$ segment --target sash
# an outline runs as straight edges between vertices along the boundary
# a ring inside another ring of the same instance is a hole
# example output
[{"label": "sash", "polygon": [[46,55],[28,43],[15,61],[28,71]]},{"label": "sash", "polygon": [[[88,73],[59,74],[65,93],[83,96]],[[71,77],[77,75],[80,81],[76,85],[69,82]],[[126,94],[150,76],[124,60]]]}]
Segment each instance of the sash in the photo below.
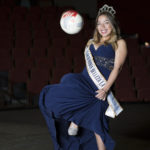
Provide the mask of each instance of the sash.
[{"label": "sash", "polygon": [[[86,66],[88,73],[90,77],[97,87],[98,89],[102,89],[106,83],[106,81],[104,77],[99,70],[96,65],[93,59],[93,57],[90,51],[88,46],[87,45],[84,52],[85,58]],[[123,110],[123,109],[118,102],[111,91],[109,91],[107,96],[107,100],[109,105],[105,113],[105,115],[110,116],[108,117],[114,118],[120,114]]]}]

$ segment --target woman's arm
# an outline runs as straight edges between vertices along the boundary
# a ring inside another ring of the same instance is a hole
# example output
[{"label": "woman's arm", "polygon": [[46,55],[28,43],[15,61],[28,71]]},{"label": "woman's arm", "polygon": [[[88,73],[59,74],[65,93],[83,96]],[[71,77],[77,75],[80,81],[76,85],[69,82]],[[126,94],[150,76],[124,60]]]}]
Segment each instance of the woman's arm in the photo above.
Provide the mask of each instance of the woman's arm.
[{"label": "woman's arm", "polygon": [[118,46],[118,47],[115,51],[115,58],[114,67],[110,74],[110,75],[104,87],[102,88],[104,89],[101,89],[95,92],[99,93],[96,96],[97,98],[105,100],[106,96],[107,93],[115,81],[122,67],[122,66],[125,61],[127,55],[127,51],[126,42],[122,39],[117,42]]}]

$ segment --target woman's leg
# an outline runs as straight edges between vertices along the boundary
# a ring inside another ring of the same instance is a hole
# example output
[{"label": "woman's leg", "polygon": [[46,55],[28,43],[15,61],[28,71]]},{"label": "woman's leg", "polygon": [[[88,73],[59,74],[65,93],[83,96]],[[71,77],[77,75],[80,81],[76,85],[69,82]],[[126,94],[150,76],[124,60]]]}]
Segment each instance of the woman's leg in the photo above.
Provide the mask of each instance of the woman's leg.
[{"label": "woman's leg", "polygon": [[[98,134],[94,133],[96,137],[97,144],[98,150],[106,150],[105,146],[101,138]],[[78,124],[77,126],[74,122],[71,122],[69,127],[71,127],[78,128]]]},{"label": "woman's leg", "polygon": [[94,133],[96,137],[97,144],[98,148],[98,150],[106,150],[105,147],[105,146],[101,138],[98,134]]}]

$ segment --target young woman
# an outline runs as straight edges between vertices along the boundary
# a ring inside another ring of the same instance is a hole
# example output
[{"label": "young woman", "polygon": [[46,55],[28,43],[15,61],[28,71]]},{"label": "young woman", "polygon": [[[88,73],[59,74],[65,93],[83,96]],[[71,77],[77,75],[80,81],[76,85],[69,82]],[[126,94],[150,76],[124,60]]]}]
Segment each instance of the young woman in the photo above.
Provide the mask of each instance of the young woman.
[{"label": "young woman", "polygon": [[43,114],[47,123],[54,145],[55,150],[113,150],[115,144],[111,137],[109,136],[108,131],[108,117],[105,112],[106,112],[109,105],[108,102],[107,97],[110,93],[111,87],[115,81],[120,71],[125,60],[127,54],[127,50],[125,41],[120,37],[120,31],[118,26],[115,20],[115,12],[113,8],[108,6],[109,5],[104,5],[99,11],[96,20],[96,26],[93,38],[89,40],[86,47],[89,51],[92,57],[92,59],[85,55],[86,61],[94,62],[92,63],[96,66],[91,66],[99,71],[106,80],[106,82],[103,87],[99,89],[96,85],[94,79],[93,80],[95,74],[90,70],[91,64],[87,62],[86,66],[81,73],[75,74],[70,73],[63,76],[59,84],[51,85],[46,86],[42,91],[40,95],[39,104],[41,111]]}]

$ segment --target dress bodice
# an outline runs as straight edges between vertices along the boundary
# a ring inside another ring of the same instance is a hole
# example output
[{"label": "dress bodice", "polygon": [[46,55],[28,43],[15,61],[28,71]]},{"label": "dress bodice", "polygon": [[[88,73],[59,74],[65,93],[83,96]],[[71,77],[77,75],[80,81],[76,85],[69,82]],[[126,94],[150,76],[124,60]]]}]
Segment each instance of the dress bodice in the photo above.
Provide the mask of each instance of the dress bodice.
[{"label": "dress bodice", "polygon": [[90,50],[92,54],[96,65],[100,71],[105,77],[107,80],[109,76],[109,75],[111,72],[114,66],[115,52],[111,44],[107,45],[103,45],[99,46],[96,50],[93,44],[90,45]]},{"label": "dress bodice", "polygon": [[[90,47],[89,47],[93,57],[96,65],[100,72],[102,73],[106,80],[108,80],[108,78],[114,66],[115,52],[111,44],[105,45],[103,45],[99,46],[96,50],[93,44],[91,44]],[[85,67],[82,73],[83,73],[83,74],[89,81],[91,80],[88,74],[86,67]]]},{"label": "dress bodice", "polygon": [[115,55],[114,48],[113,50],[112,45],[108,44],[110,45],[103,45],[99,46],[96,50],[93,44],[91,44],[90,47],[91,52],[94,58],[94,60],[98,68],[102,67],[106,69],[111,71],[112,70],[114,66],[114,61]]}]

